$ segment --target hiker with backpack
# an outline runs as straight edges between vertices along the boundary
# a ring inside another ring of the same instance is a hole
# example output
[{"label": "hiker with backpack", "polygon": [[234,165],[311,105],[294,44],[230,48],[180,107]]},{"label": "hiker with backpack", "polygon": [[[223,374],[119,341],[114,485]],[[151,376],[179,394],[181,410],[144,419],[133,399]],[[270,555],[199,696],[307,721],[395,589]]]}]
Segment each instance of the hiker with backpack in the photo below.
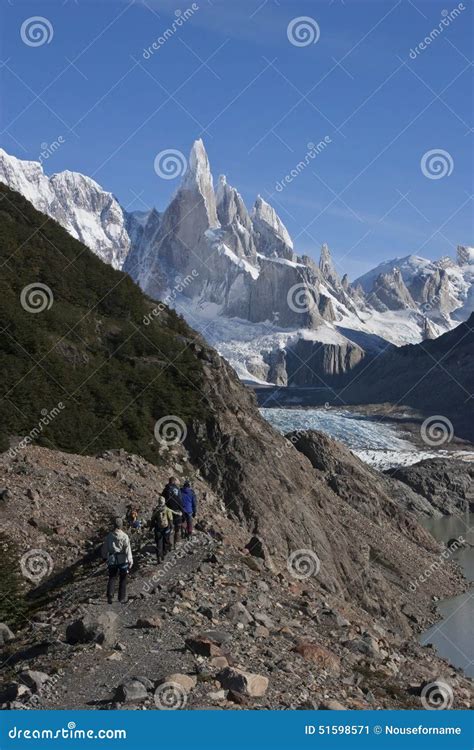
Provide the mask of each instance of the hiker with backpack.
[{"label": "hiker with backpack", "polygon": [[165,497],[160,497],[158,504],[153,513],[150,522],[150,526],[154,531],[156,550],[157,562],[158,564],[163,561],[170,546],[169,541],[174,520],[174,516],[171,510],[166,505]]},{"label": "hiker with backpack", "polygon": [[163,490],[162,495],[164,497],[166,505],[171,511],[173,515],[173,526],[174,530],[173,541],[173,547],[175,548],[180,537],[183,520],[183,508],[181,491],[179,488],[175,477],[170,477],[168,483]]},{"label": "hiker with backpack", "polygon": [[133,564],[133,557],[129,537],[123,530],[123,518],[117,517],[114,521],[114,529],[109,533],[104,541],[102,548],[102,558],[107,561],[108,571],[107,598],[109,604],[113,603],[116,578],[119,574],[119,584],[118,599],[120,603],[127,603],[127,576]]},{"label": "hiker with backpack", "polygon": [[182,504],[183,508],[184,528],[185,533],[188,538],[193,534],[193,518],[195,518],[197,510],[197,500],[195,492],[191,487],[190,482],[186,479],[181,490]]}]

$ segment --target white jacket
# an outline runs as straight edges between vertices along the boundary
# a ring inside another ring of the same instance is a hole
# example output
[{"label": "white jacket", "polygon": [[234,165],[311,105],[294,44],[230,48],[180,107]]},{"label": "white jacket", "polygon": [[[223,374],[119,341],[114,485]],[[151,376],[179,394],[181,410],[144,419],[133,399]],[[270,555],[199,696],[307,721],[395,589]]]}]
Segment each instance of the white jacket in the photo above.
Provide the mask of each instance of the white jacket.
[{"label": "white jacket", "polygon": [[133,559],[129,537],[122,529],[116,529],[108,534],[104,542],[102,549],[102,556],[109,564],[123,564],[127,563],[130,568],[133,564]]}]

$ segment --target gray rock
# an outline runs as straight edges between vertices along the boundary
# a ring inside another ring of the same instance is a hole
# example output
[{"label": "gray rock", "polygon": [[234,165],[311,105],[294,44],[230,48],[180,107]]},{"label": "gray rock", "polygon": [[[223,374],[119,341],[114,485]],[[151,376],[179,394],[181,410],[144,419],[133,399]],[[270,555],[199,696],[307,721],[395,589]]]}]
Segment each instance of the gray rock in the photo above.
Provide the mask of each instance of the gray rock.
[{"label": "gray rock", "polygon": [[239,602],[228,606],[224,608],[222,612],[231,622],[236,623],[249,624],[253,621],[253,617],[242,603]]},{"label": "gray rock", "polygon": [[9,642],[13,641],[15,638],[14,634],[8,626],[4,623],[0,623],[0,646],[2,646]]},{"label": "gray rock", "polygon": [[271,630],[274,626],[274,624],[272,620],[269,616],[262,612],[254,612],[254,617],[255,621],[261,624],[267,628]]},{"label": "gray rock", "polygon": [[267,677],[257,674],[246,672],[240,669],[228,667],[218,674],[217,678],[223,688],[251,697],[260,697],[264,695],[267,690],[269,681]]},{"label": "gray rock", "polygon": [[118,687],[115,696],[115,700],[124,703],[130,703],[143,701],[149,696],[146,688],[141,681],[132,679],[125,682]]},{"label": "gray rock", "polygon": [[21,681],[34,693],[40,692],[41,689],[46,682],[51,679],[49,675],[43,672],[31,670],[28,670],[21,672],[19,676]]},{"label": "gray rock", "polygon": [[66,631],[66,641],[71,644],[95,642],[101,645],[110,646],[114,645],[117,640],[117,630],[119,618],[117,614],[111,611],[98,614],[88,614],[68,625]]},{"label": "gray rock", "polygon": [[151,680],[144,676],[139,675],[137,676],[138,675],[131,677],[131,680],[135,682],[140,682],[147,690],[151,690],[154,688],[154,684]]}]

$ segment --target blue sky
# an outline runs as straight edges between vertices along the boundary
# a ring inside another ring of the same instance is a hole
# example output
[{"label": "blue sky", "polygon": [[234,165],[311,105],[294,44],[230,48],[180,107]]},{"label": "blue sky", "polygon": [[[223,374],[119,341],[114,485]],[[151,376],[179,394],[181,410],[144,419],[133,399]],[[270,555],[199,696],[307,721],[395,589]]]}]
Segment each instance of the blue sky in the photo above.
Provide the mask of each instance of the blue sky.
[{"label": "blue sky", "polygon": [[[153,167],[157,152],[174,148],[187,155],[193,139],[203,137],[215,178],[223,172],[251,206],[258,192],[273,203],[295,240],[296,250],[318,257],[321,242],[328,242],[340,268],[353,278],[384,259],[414,252],[432,258],[454,253],[456,244],[473,244],[472,161],[472,4],[466,1],[456,17],[446,20],[456,3],[401,0],[362,2],[355,0],[197,0],[194,11],[153,54],[143,54],[193,4],[188,0],[99,1],[71,0],[3,0],[1,12],[1,146],[21,158],[38,159],[42,146],[61,139],[65,142],[44,163],[47,174],[70,168],[92,176],[105,188],[112,191],[126,209],[164,208],[180,181],[160,179]],[[39,47],[25,44],[20,33],[22,24],[34,15],[48,20],[53,37]],[[288,39],[288,24],[298,17],[308,17],[316,42],[298,46]],[[441,166],[450,173],[439,179],[427,178],[420,165],[424,153],[442,149]],[[326,138],[330,143],[279,191],[276,187],[306,156],[309,144]],[[423,51],[414,50],[445,18],[446,24]]]}]

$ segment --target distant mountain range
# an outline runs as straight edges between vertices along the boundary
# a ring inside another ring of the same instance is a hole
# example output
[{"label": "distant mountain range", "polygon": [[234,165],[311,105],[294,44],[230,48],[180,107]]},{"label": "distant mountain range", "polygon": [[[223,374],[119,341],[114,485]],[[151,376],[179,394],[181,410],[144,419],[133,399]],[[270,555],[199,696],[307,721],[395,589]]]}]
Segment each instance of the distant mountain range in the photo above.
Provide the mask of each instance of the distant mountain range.
[{"label": "distant mountain range", "polygon": [[322,246],[319,264],[306,255],[299,255],[285,226],[271,205],[259,196],[250,212],[237,191],[222,175],[215,187],[203,141],[194,142],[183,181],[165,211],[126,212],[112,195],[87,176],[67,171],[47,177],[39,163],[19,160],[0,149],[0,180],[26,197],[39,210],[57,220],[71,234],[114,268],[126,271],[151,298],[167,300],[228,359],[243,379],[279,384],[312,385],[338,382],[363,360],[391,344],[400,345],[435,338],[466,320],[474,309],[474,248],[458,246],[456,259],[445,257],[435,262],[413,255],[386,261],[352,283],[337,272],[327,245]]}]

